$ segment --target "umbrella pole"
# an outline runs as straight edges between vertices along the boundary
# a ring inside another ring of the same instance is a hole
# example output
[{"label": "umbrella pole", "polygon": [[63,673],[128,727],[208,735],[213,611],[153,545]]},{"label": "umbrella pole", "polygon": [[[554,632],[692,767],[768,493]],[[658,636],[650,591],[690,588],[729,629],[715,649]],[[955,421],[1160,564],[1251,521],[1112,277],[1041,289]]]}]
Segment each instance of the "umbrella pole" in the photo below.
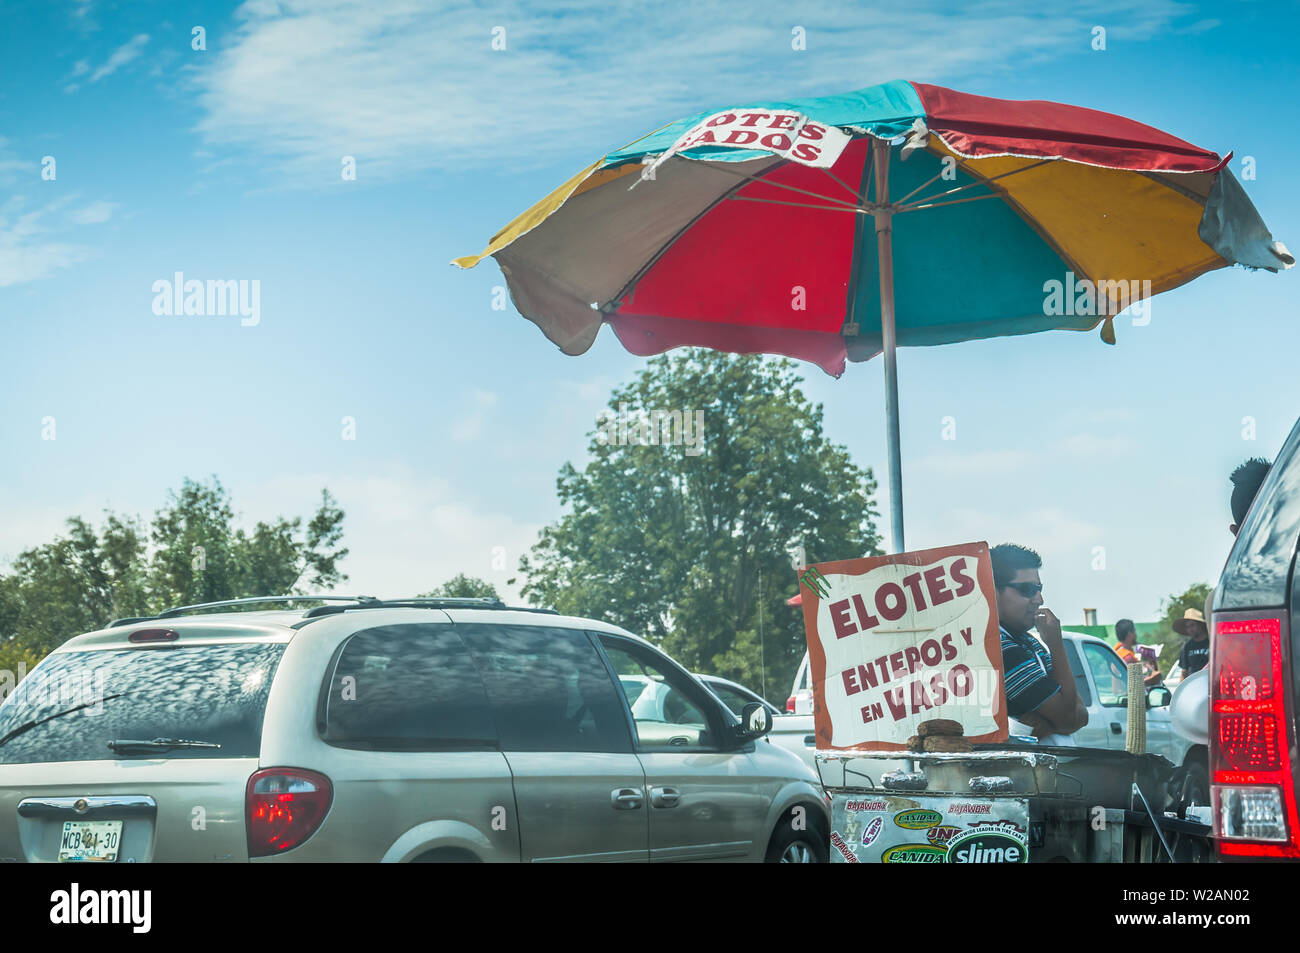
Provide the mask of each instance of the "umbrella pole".
[{"label": "umbrella pole", "polygon": [[889,143],[874,139],[872,152],[876,185],[874,220],[878,252],[881,310],[882,344],[885,376],[891,530],[893,550],[897,553],[905,552],[902,490],[900,426],[896,358],[892,241],[892,210],[889,206],[888,179],[890,151]]}]

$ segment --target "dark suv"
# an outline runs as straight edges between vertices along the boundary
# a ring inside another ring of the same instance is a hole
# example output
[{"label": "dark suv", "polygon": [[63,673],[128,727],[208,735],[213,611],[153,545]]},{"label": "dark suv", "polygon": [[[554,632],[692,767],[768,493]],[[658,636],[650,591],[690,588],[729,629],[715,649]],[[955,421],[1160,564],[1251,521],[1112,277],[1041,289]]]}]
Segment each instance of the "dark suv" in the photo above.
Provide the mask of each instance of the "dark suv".
[{"label": "dark suv", "polygon": [[1300,578],[1294,573],[1300,530],[1300,420],[1285,443],[1245,519],[1219,581],[1213,606],[1210,670],[1210,761],[1215,833],[1221,858],[1300,858],[1300,823],[1297,816],[1297,688],[1300,684],[1300,649],[1295,640],[1300,629]]}]

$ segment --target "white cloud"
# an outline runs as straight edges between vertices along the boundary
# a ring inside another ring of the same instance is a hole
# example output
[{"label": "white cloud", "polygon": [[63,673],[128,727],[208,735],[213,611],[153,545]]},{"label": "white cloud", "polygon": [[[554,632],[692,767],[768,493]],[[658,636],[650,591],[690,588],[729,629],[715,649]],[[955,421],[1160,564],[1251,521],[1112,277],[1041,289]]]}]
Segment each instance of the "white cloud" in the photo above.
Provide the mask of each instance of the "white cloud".
[{"label": "white cloud", "polygon": [[34,175],[37,166],[34,161],[18,159],[9,155],[7,147],[9,142],[4,136],[0,136],[0,182],[8,184],[18,181],[19,174]]},{"label": "white cloud", "polygon": [[563,392],[584,403],[594,404],[598,407],[603,407],[607,401],[613,388],[622,383],[618,378],[599,374],[585,380],[558,380],[553,383],[552,388]]},{"label": "white cloud", "polygon": [[[390,466],[370,476],[350,476],[328,473],[293,475],[262,482],[233,481],[227,484],[237,513],[237,524],[249,530],[256,522],[301,516],[305,524],[316,509],[321,489],[327,487],[345,512],[343,544],[351,551],[340,567],[351,577],[338,591],[388,597],[410,596],[426,592],[461,572],[490,581],[506,601],[524,604],[519,594],[522,578],[512,587],[505,581],[516,576],[520,558],[536,540],[540,526],[520,522],[501,511],[477,504],[442,478],[418,476],[406,467]],[[99,527],[105,507],[123,515],[139,515],[147,522],[164,499],[163,490],[148,490],[149,499],[110,500],[89,496],[55,506],[39,506],[0,485],[0,511],[6,514],[4,542],[0,552],[0,572],[23,550],[49,541],[65,532],[65,518],[78,514]],[[38,422],[33,423],[32,440],[38,439]]]},{"label": "white cloud", "polygon": [[38,209],[26,211],[24,201],[17,196],[0,206],[0,288],[47,277],[56,271],[88,257],[91,252],[86,246],[62,240],[53,234],[44,221],[52,213],[66,204],[66,200],[58,200]]},{"label": "white cloud", "polygon": [[[45,278],[94,254],[95,248],[70,239],[65,230],[55,223],[65,217],[57,215],[79,197],[74,193],[31,209],[25,196],[12,196],[0,206],[0,288]],[[96,201],[66,215],[66,219],[80,225],[100,224],[108,220],[116,206],[112,203]]]},{"label": "white cloud", "polygon": [[1059,450],[1067,455],[1084,457],[1097,462],[1131,453],[1136,447],[1135,441],[1125,436],[1100,436],[1089,433],[1077,433],[1064,438],[1058,444]]},{"label": "white cloud", "polygon": [[[992,546],[1006,541],[1033,546],[1046,558],[1049,554],[1074,561],[1082,560],[1108,536],[1102,527],[1061,508],[1050,507],[1016,511],[1012,500],[1010,509],[995,512],[962,507],[946,508],[940,513],[920,513],[914,508],[906,514],[916,522],[915,533],[909,530],[908,543],[910,548],[946,545],[965,540],[987,540]],[[888,512],[885,508],[883,525],[887,526]]]},{"label": "white cloud", "polygon": [[1005,474],[1026,470],[1034,464],[1035,456],[1025,451],[1015,450],[987,450],[959,451],[955,449],[932,454],[914,461],[909,466],[925,472],[960,473],[966,477]]},{"label": "white cloud", "polygon": [[[405,467],[391,466],[372,476],[343,476],[331,474],[286,477],[262,484],[235,483],[230,491],[246,523],[300,514],[309,519],[323,487],[328,487],[345,513],[343,542],[351,550],[342,567],[351,579],[339,588],[344,592],[389,597],[409,596],[428,591],[461,572],[488,580],[509,600],[520,601],[517,586],[507,587],[506,580],[516,576],[519,559],[536,540],[539,526],[519,522],[504,512],[480,506],[442,478],[418,476]],[[493,568],[496,557],[505,562],[502,569]]]},{"label": "white cloud", "polygon": [[[57,536],[66,535],[66,519],[77,514],[98,526],[104,504],[102,500],[86,495],[65,504],[51,505],[34,504],[32,500],[0,485],[0,512],[4,513],[5,532],[0,547],[0,572],[9,572],[13,561],[22,551],[51,541]],[[34,444],[39,443],[41,425],[38,417],[30,422],[23,435]],[[11,450],[16,454],[19,449],[11,444]]]},{"label": "white cloud", "polygon": [[92,203],[70,213],[69,217],[74,223],[83,225],[104,223],[110,219],[114,211],[118,206],[114,203],[100,200]]},{"label": "white cloud", "polygon": [[[1077,48],[1098,16],[1109,13],[1128,37],[1149,35],[1184,12],[1177,3],[1098,2],[1082,10],[1025,10],[1020,4],[991,0],[958,15],[938,0],[925,0],[891,12],[840,2],[815,11],[772,4],[764,9],[712,0],[673,8],[670,17],[660,5],[609,5],[586,0],[568,0],[543,12],[521,0],[507,0],[488,9],[462,0],[432,6],[412,0],[375,4],[365,0],[258,0],[237,9],[238,27],[193,76],[203,114],[197,128],[208,143],[272,156],[292,182],[337,182],[340,156],[353,155],[368,179],[394,178],[430,168],[484,163],[507,166],[598,155],[680,116],[724,103],[832,92],[900,75],[934,80],[985,75]],[[793,26],[806,30],[807,50],[792,50]],[[504,28],[505,50],[491,48],[495,28]]]},{"label": "white cloud", "polygon": [[1134,419],[1138,415],[1130,408],[1110,408],[1099,410],[1092,410],[1083,414],[1084,419],[1090,424],[1105,424]]},{"label": "white cloud", "polygon": [[487,419],[489,409],[499,402],[499,394],[475,388],[470,390],[468,402],[473,409],[458,413],[451,429],[451,438],[460,441],[468,441],[477,439],[482,435]]},{"label": "white cloud", "polygon": [[[93,72],[90,78],[91,83],[97,82],[111,75],[119,69],[136,59],[142,52],[149,39],[148,34],[138,34],[113,52],[105,63]],[[78,69],[73,75],[78,75],[82,71]]]}]

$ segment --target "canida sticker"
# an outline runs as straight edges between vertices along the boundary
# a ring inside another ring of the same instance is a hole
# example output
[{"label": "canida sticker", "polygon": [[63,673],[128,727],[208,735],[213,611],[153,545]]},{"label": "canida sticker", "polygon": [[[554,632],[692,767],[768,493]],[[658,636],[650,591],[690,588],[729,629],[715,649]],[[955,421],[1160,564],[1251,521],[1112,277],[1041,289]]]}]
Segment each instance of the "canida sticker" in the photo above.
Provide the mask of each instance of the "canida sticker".
[{"label": "canida sticker", "polygon": [[867,846],[871,844],[879,834],[883,826],[883,818],[878,816],[868,823],[862,835],[861,842],[863,846]]},{"label": "canida sticker", "polygon": [[881,857],[881,863],[943,863],[947,853],[947,848],[928,845],[908,844],[891,847],[884,851]]},{"label": "canida sticker", "polygon": [[893,819],[895,825],[901,828],[912,830],[923,830],[936,826],[942,822],[943,816],[940,812],[928,809],[922,809],[918,808],[901,812],[895,815]]}]

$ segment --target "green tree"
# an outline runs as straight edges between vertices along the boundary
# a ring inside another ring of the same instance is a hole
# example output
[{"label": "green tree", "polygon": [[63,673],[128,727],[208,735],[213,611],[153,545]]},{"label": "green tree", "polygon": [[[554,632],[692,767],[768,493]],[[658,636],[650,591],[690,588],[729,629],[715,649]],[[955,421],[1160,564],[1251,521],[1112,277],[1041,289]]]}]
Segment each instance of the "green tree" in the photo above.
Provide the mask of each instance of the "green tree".
[{"label": "green tree", "polygon": [[0,583],[0,638],[14,641],[22,649],[38,650],[42,656],[72,635],[98,627],[114,617],[141,614],[148,605],[143,561],[144,538],[137,522],[109,513],[100,532],[79,516],[66,520],[67,534],[21,553],[13,562],[13,572]]},{"label": "green tree", "polygon": [[[806,647],[801,616],[785,604],[797,585],[790,553],[801,544],[809,562],[879,554],[872,473],[853,464],[846,450],[829,442],[822,431],[822,405],[811,405],[800,391],[793,361],[690,350],[651,359],[634,382],[615,390],[588,446],[590,460],[581,472],[566,462],[557,479],[558,498],[568,512],[542,531],[530,554],[521,559],[525,598],[567,613],[601,618],[648,637],[691,670],[727,676],[760,690],[765,664],[767,690],[782,698]],[[703,432],[691,431],[694,446],[687,445],[674,418],[671,445],[640,443],[608,424],[623,408],[631,422],[655,412],[679,413],[694,426],[703,414]]]},{"label": "green tree", "polygon": [[169,490],[167,501],[156,513],[151,528],[151,541],[154,547],[150,567],[151,589],[158,607],[200,603],[232,598],[241,590],[235,549],[234,514],[228,493],[214,476],[209,486],[185,478],[179,493]]},{"label": "green tree", "polygon": [[146,532],[139,520],[107,513],[99,530],[78,516],[68,519],[66,534],[18,554],[9,573],[0,576],[0,660],[39,658],[75,634],[100,628],[114,618],[151,615],[169,606],[259,595],[298,594],[308,589],[328,589],[347,578],[337,567],[348,551],[341,547],[343,512],[326,490],[306,527],[299,518],[260,522],[249,532],[236,528],[229,496],[215,476],[209,486],[186,479],[179,493],[171,493]]},{"label": "green tree", "polygon": [[256,523],[250,534],[234,527],[234,514],[228,492],[214,475],[210,486],[186,479],[179,493],[171,492],[165,505],[157,513],[150,530],[154,549],[149,580],[156,603],[170,605],[191,604],[260,595],[304,594],[307,590],[329,589],[348,578],[337,567],[349,551],[341,546],[343,513],[327,490],[322,490],[320,506],[304,530],[301,517]]},{"label": "green tree", "polygon": [[12,639],[0,640],[0,701],[7,697],[21,680],[33,669],[43,656],[44,653],[25,646]]},{"label": "green tree", "polygon": [[469,576],[463,573],[459,573],[447,582],[422,595],[422,597],[465,598],[488,598],[499,599],[500,597],[494,585],[480,578]]},{"label": "green tree", "polygon": [[1163,645],[1158,661],[1159,668],[1162,674],[1167,675],[1177,661],[1183,645],[1188,641],[1186,637],[1174,631],[1172,624],[1183,617],[1186,609],[1193,608],[1203,612],[1206,599],[1211,587],[1208,583],[1196,583],[1180,594],[1169,595],[1162,603],[1162,615],[1157,628],[1147,635],[1143,642]]}]

